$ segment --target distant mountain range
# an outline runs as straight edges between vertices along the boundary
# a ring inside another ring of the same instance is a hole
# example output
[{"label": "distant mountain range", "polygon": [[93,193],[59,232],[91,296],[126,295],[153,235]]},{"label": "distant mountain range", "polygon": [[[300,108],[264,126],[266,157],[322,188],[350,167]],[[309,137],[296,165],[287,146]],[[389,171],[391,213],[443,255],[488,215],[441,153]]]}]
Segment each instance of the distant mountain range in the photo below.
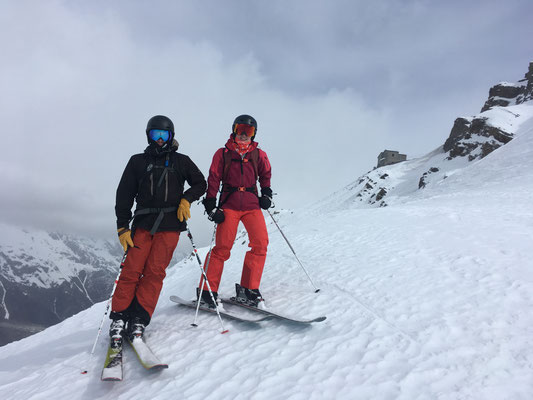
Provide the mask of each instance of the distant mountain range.
[{"label": "distant mountain range", "polygon": [[[117,239],[98,239],[17,227],[0,223],[2,234],[0,238],[0,346],[38,332],[67,318],[97,303],[108,299],[115,279],[118,273],[123,251]],[[176,250],[172,263],[185,257],[184,251]]]},{"label": "distant mountain range", "polygon": [[109,297],[113,282],[118,271],[122,252],[119,243],[105,240],[98,240],[36,230],[29,230],[3,224],[1,228],[3,233],[0,242],[0,345],[19,339],[61,321],[86,308]]}]

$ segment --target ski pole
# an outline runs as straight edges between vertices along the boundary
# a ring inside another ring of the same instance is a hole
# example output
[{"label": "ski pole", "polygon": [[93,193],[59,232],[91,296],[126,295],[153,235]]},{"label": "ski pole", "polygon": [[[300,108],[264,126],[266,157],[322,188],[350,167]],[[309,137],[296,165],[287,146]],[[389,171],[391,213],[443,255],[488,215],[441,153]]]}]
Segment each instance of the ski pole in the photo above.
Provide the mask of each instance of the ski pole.
[{"label": "ski pole", "polygon": [[307,271],[299,259],[297,255],[289,241],[283,232],[271,213],[268,209],[266,210],[272,219],[274,223],[278,229],[288,245],[290,249],[294,255],[299,264],[307,276],[311,284],[314,288],[316,293],[320,291],[314,284],[312,280]]},{"label": "ski pole", "polygon": [[229,331],[228,330],[224,328],[224,326],[218,307],[216,307],[216,302],[213,295],[209,282],[208,283],[206,272],[205,272],[203,267],[196,247],[194,243],[192,235],[189,228],[187,227],[188,236],[190,240],[195,254],[204,279],[204,281],[207,286],[211,299],[215,305],[215,309],[220,322],[221,327],[222,329],[221,334],[227,333]]},{"label": "ski pole", "polygon": [[[129,248],[125,252],[122,259],[119,270],[112,289],[111,294],[107,302],[105,311],[99,326],[98,332],[93,345],[89,358],[88,365],[90,365],[93,357],[96,346],[101,333],[105,318],[108,314],[112,299],[116,288],[118,283],[119,277],[128,253]],[[83,374],[87,374],[88,370],[86,369],[81,372]]]},{"label": "ski pole", "polygon": [[[208,270],[213,244],[215,240],[218,224],[215,224],[214,230],[210,246],[206,264],[204,269],[206,274]],[[205,279],[202,278],[202,285],[200,291],[198,295],[197,304],[196,308],[194,321],[191,325],[195,327],[197,327],[197,319],[199,311],[200,301],[200,296],[205,286]]]}]

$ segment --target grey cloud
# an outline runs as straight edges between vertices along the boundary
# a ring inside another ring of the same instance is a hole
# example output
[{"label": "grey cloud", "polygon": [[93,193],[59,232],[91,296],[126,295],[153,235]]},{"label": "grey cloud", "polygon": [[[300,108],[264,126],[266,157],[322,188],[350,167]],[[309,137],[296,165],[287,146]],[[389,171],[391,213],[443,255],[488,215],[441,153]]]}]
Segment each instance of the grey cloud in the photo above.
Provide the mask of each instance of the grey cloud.
[{"label": "grey cloud", "polygon": [[[311,2],[303,1],[264,1],[141,2],[100,0],[92,2],[12,2],[0,14],[0,42],[4,59],[0,66],[2,143],[5,150],[1,162],[0,184],[10,192],[2,197],[2,220],[104,235],[114,228],[114,191],[129,156],[145,149],[144,127],[150,115],[165,114],[174,119],[181,152],[189,155],[206,174],[214,151],[225,142],[235,115],[245,112],[256,116],[259,122],[258,139],[273,163],[273,186],[279,207],[291,208],[331,193],[373,167],[380,150],[393,147],[410,155],[427,153],[444,142],[456,116],[479,111],[491,86],[501,80],[521,79],[533,52],[531,23],[526,19],[533,9],[529,2],[514,0],[504,3],[489,1],[462,2],[404,1],[374,2],[352,1]],[[191,222],[202,232],[201,241],[209,240],[211,228],[198,206]]]}]

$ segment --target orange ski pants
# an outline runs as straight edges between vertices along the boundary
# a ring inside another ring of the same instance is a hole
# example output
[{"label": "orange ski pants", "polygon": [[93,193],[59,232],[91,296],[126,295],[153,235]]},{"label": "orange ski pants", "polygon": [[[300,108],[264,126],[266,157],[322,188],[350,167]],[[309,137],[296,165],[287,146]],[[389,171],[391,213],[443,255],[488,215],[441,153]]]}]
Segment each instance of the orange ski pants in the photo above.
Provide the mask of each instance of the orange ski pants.
[{"label": "orange ski pants", "polygon": [[[246,253],[240,282],[241,286],[250,289],[259,289],[261,279],[266,258],[268,243],[268,234],[264,217],[262,211],[259,209],[244,211],[240,211],[224,209],[225,218],[224,222],[218,225],[216,236],[216,244],[212,250],[208,265],[209,252],[204,263],[207,273],[207,278],[212,291],[218,292],[224,265],[224,262],[230,258],[230,253],[236,236],[238,225],[241,220],[248,234],[250,250]],[[203,279],[201,279],[199,287],[207,291],[207,287],[203,287]]]},{"label": "orange ski pants", "polygon": [[171,231],[157,232],[152,236],[149,231],[142,229],[136,229],[133,240],[135,246],[129,248],[112,300],[112,312],[122,312],[128,308],[136,295],[139,303],[148,313],[151,317],[155,309],[166,273],[166,269],[171,260],[179,239],[180,232]]}]

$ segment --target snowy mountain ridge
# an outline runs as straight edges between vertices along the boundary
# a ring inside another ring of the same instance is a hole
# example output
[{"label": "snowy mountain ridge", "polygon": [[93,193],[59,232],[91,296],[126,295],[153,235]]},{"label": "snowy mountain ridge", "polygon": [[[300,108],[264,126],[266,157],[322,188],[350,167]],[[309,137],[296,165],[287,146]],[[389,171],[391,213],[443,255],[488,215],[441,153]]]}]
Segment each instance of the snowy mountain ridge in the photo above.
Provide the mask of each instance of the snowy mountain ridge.
[{"label": "snowy mountain ridge", "polygon": [[[79,278],[79,273],[83,270],[89,273],[99,270],[103,267],[109,269],[116,270],[117,259],[120,255],[120,248],[116,243],[108,240],[96,239],[91,240],[58,233],[49,233],[44,231],[24,229],[1,223],[0,228],[8,234],[2,236],[0,245],[1,269],[2,277],[11,281],[28,286],[35,286],[43,288],[50,288],[64,281],[70,281],[74,278]],[[85,284],[80,281],[80,285]]]},{"label": "snowy mountain ridge", "polygon": [[116,242],[100,239],[92,239],[57,233],[50,233],[35,229],[29,230],[5,224],[0,224],[3,234],[0,240],[0,322],[1,344],[26,336],[28,333],[56,323],[106,298],[110,293],[113,281],[118,271],[118,262],[121,252],[120,246]]},{"label": "snowy mountain ridge", "polygon": [[[116,239],[98,239],[42,230],[16,227],[5,223],[0,223],[3,234],[0,238],[0,345],[22,338],[60,321],[109,297],[115,277],[118,273],[123,250]],[[177,261],[183,257],[183,253],[175,252],[173,260]]]},{"label": "snowy mountain ridge", "polygon": [[446,179],[457,171],[468,166],[470,162],[481,159],[511,140],[524,122],[533,116],[533,63],[530,63],[528,72],[521,81],[514,83],[500,83],[489,90],[489,98],[484,105],[480,114],[470,117],[458,117],[445,144],[423,157],[388,166],[378,168],[368,172],[341,190],[326,198],[325,202],[337,204],[341,208],[346,206],[361,207],[383,207],[402,200],[406,196],[410,196],[418,191]]}]

